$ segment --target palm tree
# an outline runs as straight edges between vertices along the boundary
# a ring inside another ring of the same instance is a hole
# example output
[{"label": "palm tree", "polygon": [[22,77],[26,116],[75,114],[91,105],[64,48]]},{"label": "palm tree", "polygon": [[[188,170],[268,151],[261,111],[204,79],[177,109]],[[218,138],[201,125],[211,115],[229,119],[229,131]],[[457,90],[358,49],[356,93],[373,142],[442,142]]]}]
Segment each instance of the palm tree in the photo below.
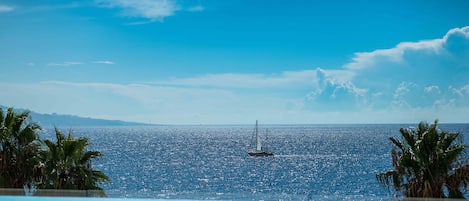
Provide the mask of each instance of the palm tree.
[{"label": "palm tree", "polygon": [[34,179],[39,177],[38,172],[40,161],[38,155],[40,147],[40,141],[37,133],[41,128],[38,124],[30,122],[30,118],[28,110],[17,114],[12,108],[8,108],[6,114],[1,107],[0,110],[0,187],[5,188],[22,188],[26,184],[31,184]]},{"label": "palm tree", "polygon": [[385,172],[381,172],[376,175],[377,181],[387,187],[389,191],[393,190],[396,195],[399,194],[408,197],[463,198],[462,190],[466,188],[469,181],[469,162],[463,158],[463,151],[468,147],[462,143],[462,139],[459,133],[453,133],[446,131],[442,131],[438,129],[438,122],[436,119],[432,125],[421,121],[416,129],[406,128],[401,128],[400,132],[402,136],[402,141],[392,137],[390,139],[394,146],[391,151],[393,169]]},{"label": "palm tree", "polygon": [[57,189],[92,190],[96,190],[99,195],[104,196],[104,191],[96,184],[111,180],[109,178],[109,177],[100,171],[93,169],[91,165],[91,159],[103,156],[99,151],[87,151],[86,148],[89,144],[89,140],[85,137],[73,138],[71,129],[69,132],[67,138],[57,127],[55,130],[57,140],[55,143],[49,140],[44,140],[47,149],[42,152],[42,156],[45,163],[45,170],[46,174],[42,183],[42,188]]}]

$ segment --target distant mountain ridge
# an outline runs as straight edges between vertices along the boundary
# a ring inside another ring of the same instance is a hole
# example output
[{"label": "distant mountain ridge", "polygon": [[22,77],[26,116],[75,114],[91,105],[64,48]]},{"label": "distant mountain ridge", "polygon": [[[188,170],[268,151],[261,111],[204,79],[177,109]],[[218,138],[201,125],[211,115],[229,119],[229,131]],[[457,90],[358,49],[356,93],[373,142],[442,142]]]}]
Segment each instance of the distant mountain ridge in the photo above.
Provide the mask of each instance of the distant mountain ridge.
[{"label": "distant mountain ridge", "polygon": [[[14,108],[15,112],[29,111],[33,122],[37,123],[43,127],[55,127],[53,126],[62,127],[80,127],[103,126],[153,126],[156,124],[149,124],[134,122],[130,122],[118,120],[114,120],[98,119],[86,117],[82,117],[74,115],[67,115],[52,113],[54,114],[43,114],[39,113],[26,109],[18,108]],[[5,112],[9,107],[0,106]]]}]

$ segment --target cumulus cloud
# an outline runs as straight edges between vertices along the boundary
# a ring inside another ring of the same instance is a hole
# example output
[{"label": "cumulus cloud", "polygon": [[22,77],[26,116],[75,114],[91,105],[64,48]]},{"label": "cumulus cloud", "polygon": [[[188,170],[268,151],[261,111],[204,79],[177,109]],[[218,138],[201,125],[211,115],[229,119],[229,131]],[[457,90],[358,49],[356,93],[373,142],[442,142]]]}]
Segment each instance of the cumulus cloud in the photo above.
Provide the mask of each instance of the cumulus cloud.
[{"label": "cumulus cloud", "polygon": [[388,111],[386,113],[405,113],[405,111],[412,111],[417,114],[435,115],[435,119],[450,110],[459,113],[469,110],[469,103],[467,99],[469,93],[469,38],[469,26],[449,30],[445,35],[439,38],[414,42],[402,42],[391,48],[365,52],[356,53],[349,63],[344,64],[341,69],[316,69],[315,79],[318,84],[311,88],[305,99],[305,108],[318,112],[335,111],[339,112],[354,111]]},{"label": "cumulus cloud", "polygon": [[5,5],[0,5],[0,13],[5,12],[10,12],[14,10],[15,10],[15,8],[11,6]]},{"label": "cumulus cloud", "polygon": [[367,93],[366,89],[357,87],[351,80],[354,75],[350,71],[338,70],[327,70],[318,68],[316,69],[317,83],[316,87],[311,85],[311,91],[305,96],[305,100],[309,106],[308,108],[314,110],[336,110],[334,111],[343,110],[351,111],[362,105],[366,101],[363,96]]},{"label": "cumulus cloud", "polygon": [[[425,40],[417,42],[403,42],[399,44],[395,47],[390,49],[381,49],[370,52],[363,52],[355,53],[355,56],[350,63],[346,64],[344,67],[348,69],[355,70],[375,67],[381,63],[388,62],[399,64],[403,64],[405,61],[405,57],[406,53],[410,53],[414,51],[418,51],[428,53],[439,54],[442,50],[446,40],[444,39],[435,39],[433,40]],[[461,29],[454,29],[455,31],[451,31],[444,37],[446,38],[453,32],[465,31]]]},{"label": "cumulus cloud", "polygon": [[423,87],[425,86],[434,85],[447,88],[449,81],[454,85],[465,85],[467,81],[469,65],[469,26],[467,27],[450,29],[445,35],[440,38],[413,42],[403,42],[392,48],[377,50],[370,52],[366,52],[356,53],[352,61],[344,65],[342,69],[355,72],[354,83],[359,86],[366,85],[376,88],[388,91],[392,91],[402,81],[411,81]]},{"label": "cumulus cloud", "polygon": [[121,13],[123,16],[130,17],[149,19],[151,21],[161,21],[166,17],[174,15],[175,12],[181,9],[178,5],[175,0],[141,0],[137,1],[131,0],[97,0],[98,3],[103,6],[113,8],[118,8],[123,9]]},{"label": "cumulus cloud", "polygon": [[[425,40],[416,42],[403,42],[399,44],[394,48],[377,50],[370,52],[366,52],[356,53],[352,61],[344,66],[345,69],[353,70],[372,69],[386,70],[386,68],[399,68],[404,69],[408,67],[414,73],[418,72],[417,70],[429,69],[433,70],[444,67],[442,66],[448,64],[456,65],[465,64],[464,67],[469,67],[469,58],[463,58],[463,56],[467,56],[469,52],[469,26],[467,27],[450,29],[446,35],[441,38],[429,40]],[[425,66],[421,66],[424,64],[428,64]]]}]

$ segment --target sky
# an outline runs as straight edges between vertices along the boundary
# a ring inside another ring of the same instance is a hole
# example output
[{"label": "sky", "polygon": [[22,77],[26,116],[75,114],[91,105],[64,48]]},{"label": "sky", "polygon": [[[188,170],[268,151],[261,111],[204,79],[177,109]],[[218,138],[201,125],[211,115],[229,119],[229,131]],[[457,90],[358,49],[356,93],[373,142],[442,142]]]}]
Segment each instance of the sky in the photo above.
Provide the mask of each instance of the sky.
[{"label": "sky", "polygon": [[159,124],[249,124],[258,119],[260,123],[277,124],[378,123],[416,123],[438,119],[443,123],[469,123],[469,11],[469,0],[440,1],[436,0],[357,1],[339,0],[322,1],[234,0],[87,0],[80,1],[52,0],[0,0],[0,105],[31,110],[36,112],[66,114],[97,118]]}]

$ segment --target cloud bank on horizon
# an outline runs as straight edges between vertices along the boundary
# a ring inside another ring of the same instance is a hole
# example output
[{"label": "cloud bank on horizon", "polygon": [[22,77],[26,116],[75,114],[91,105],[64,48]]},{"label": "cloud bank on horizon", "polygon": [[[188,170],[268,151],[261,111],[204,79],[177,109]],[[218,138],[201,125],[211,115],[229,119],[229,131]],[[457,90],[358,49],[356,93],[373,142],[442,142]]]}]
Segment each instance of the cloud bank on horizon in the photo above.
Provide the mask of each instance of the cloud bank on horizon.
[{"label": "cloud bank on horizon", "polygon": [[[234,73],[212,74],[128,84],[108,83],[79,83],[64,81],[50,81],[33,84],[1,83],[0,87],[8,94],[15,92],[15,96],[6,96],[0,97],[4,104],[15,105],[32,108],[41,108],[46,107],[53,111],[76,114],[75,107],[103,118],[145,122],[164,123],[247,123],[246,118],[259,118],[272,123],[375,123],[410,122],[439,118],[446,122],[467,122],[469,111],[469,46],[469,26],[449,30],[442,38],[413,42],[402,42],[391,48],[365,52],[356,53],[350,62],[337,69],[330,69],[323,67],[300,71],[288,71],[271,74],[250,74]],[[35,96],[34,100],[23,99],[22,96]],[[50,105],[50,97],[54,97],[56,104]],[[73,65],[78,63],[67,62],[59,65]],[[100,61],[96,63],[112,64],[108,61]]]}]

